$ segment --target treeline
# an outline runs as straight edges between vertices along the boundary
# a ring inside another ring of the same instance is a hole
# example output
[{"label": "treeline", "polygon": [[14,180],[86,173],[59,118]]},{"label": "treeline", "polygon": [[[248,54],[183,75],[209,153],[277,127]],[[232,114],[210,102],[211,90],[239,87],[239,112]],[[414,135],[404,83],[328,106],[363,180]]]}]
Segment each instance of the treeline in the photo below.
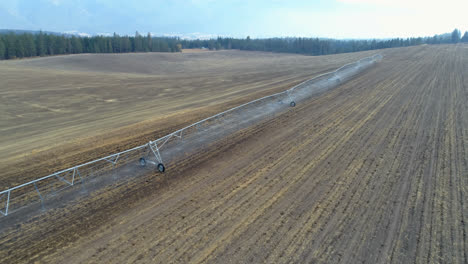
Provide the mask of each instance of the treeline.
[{"label": "treeline", "polygon": [[280,38],[252,39],[248,37],[244,39],[219,37],[215,39],[203,40],[182,40],[176,37],[153,37],[148,33],[145,37],[136,32],[135,36],[120,36],[116,34],[112,36],[103,36],[83,37],[48,34],[41,32],[37,34],[28,33],[20,34],[10,33],[0,34],[0,59],[10,59],[27,57],[85,53],[116,53],[139,52],[180,52],[182,48],[204,48],[212,50],[229,49],[275,52],[295,53],[313,55],[321,55],[361,51],[368,50],[411,46],[423,44],[440,44],[464,42],[468,42],[468,32],[464,33],[463,38],[457,28],[453,32],[424,38],[399,38],[380,40],[344,40],[309,38]]},{"label": "treeline", "polygon": [[312,38],[279,38],[257,39],[251,39],[248,37],[245,39],[223,38],[220,37],[216,39],[190,41],[182,40],[182,48],[206,48],[211,50],[226,49],[234,49],[258,51],[275,52],[293,53],[315,55],[321,55],[361,51],[368,50],[417,45],[425,43],[422,38],[401,39],[381,40],[340,40]]},{"label": "treeline", "polygon": [[456,29],[451,33],[449,33],[422,38],[398,38],[383,40],[343,40],[310,38],[282,38],[252,39],[248,37],[245,39],[225,38],[219,37],[217,39],[203,40],[181,40],[182,48],[204,48],[212,50],[227,49],[253,50],[257,51],[280,52],[316,55],[321,55],[361,51],[368,50],[411,46],[425,44],[443,44],[463,42],[468,42],[468,31],[461,37],[460,30]]},{"label": "treeline", "polygon": [[142,36],[137,32],[134,37],[114,35],[110,37],[102,36],[82,37],[40,33],[36,34],[29,33],[19,34],[12,33],[0,34],[0,59],[10,59],[28,57],[67,54],[92,53],[116,53],[139,52],[181,52],[180,38],[158,37],[153,37],[149,34],[146,36]]}]

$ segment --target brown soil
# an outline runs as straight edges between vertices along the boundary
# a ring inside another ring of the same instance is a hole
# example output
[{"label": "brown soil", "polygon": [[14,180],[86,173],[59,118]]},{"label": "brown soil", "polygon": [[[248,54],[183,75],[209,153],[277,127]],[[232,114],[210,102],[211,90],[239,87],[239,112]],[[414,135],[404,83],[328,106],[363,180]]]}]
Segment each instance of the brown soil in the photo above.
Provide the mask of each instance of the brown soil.
[{"label": "brown soil", "polygon": [[108,54],[92,54],[60,56],[13,61],[0,61],[0,168],[1,190],[44,176],[49,173],[101,157],[129,147],[141,145],[175,129],[258,97],[286,89],[299,82],[376,52],[367,52],[318,57],[265,53],[258,52],[221,51],[206,53],[172,54],[166,53]]},{"label": "brown soil", "polygon": [[158,174],[146,175],[119,187],[109,187],[80,202],[65,208],[53,210],[2,234],[0,238],[0,258],[6,263],[23,262],[66,263],[201,263],[260,263],[466,263],[468,259],[467,225],[468,213],[467,197],[468,193],[468,80],[464,76],[468,70],[468,50],[461,45],[444,45],[384,50],[385,59],[369,71],[331,91],[316,97],[275,118],[239,132],[186,159],[162,176]]},{"label": "brown soil", "polygon": [[206,52],[210,52],[210,50],[208,49],[204,49],[195,48],[191,49],[182,49],[182,52],[185,53],[191,53]]}]

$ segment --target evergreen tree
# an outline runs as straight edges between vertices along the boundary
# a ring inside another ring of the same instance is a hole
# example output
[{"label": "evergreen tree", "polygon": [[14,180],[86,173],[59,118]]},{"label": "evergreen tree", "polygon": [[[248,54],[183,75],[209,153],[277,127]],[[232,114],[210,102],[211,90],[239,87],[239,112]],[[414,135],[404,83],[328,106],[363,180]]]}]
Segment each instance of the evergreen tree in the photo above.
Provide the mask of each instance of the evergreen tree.
[{"label": "evergreen tree", "polygon": [[458,43],[460,41],[460,37],[461,33],[460,32],[458,29],[456,29],[452,32],[451,37],[452,43]]},{"label": "evergreen tree", "polygon": [[90,42],[90,38],[86,37],[82,39],[82,45],[84,54],[85,53],[91,53]]},{"label": "evergreen tree", "polygon": [[74,36],[73,35],[70,42],[71,44],[71,53],[76,54],[83,53],[83,46],[81,41],[82,40]]},{"label": "evergreen tree", "polygon": [[122,43],[120,36],[118,35],[114,32],[112,39],[112,43],[113,51],[111,52],[117,53],[121,52],[121,41]]},{"label": "evergreen tree", "polygon": [[107,38],[106,41],[107,46],[106,49],[106,53],[112,53],[113,51],[112,40],[109,38]]},{"label": "evergreen tree", "polygon": [[152,51],[152,37],[150,33],[148,31],[146,42],[145,50],[146,52],[151,51]]},{"label": "evergreen tree", "polygon": [[164,41],[160,41],[160,45],[159,45],[161,53],[162,52],[168,52],[170,51],[168,43]]},{"label": "evergreen tree", "polygon": [[15,44],[16,40],[16,35],[13,33],[11,33],[5,36],[6,51],[5,54],[6,59],[12,59],[16,58],[16,48]]},{"label": "evergreen tree", "polygon": [[15,41],[14,43],[16,50],[16,57],[19,58],[23,58],[25,54],[24,43],[22,40],[22,38],[17,36]]},{"label": "evergreen tree", "polygon": [[95,39],[93,42],[93,52],[96,53],[100,53],[102,52],[99,45],[99,39]]},{"label": "evergreen tree", "polygon": [[31,57],[36,56],[36,46],[33,35],[31,34],[24,34],[22,40],[24,43],[24,56],[27,57]]},{"label": "evergreen tree", "polygon": [[96,43],[97,47],[96,53],[107,53],[109,48],[106,37],[102,36],[97,36],[95,40],[95,45]]},{"label": "evergreen tree", "polygon": [[1,36],[0,37],[0,60],[6,59],[5,58],[5,54],[6,48],[5,50],[5,45]]},{"label": "evergreen tree", "polygon": [[52,36],[54,43],[55,41],[54,48],[54,54],[60,55],[58,54],[64,54],[66,49],[66,42],[64,36]]},{"label": "evergreen tree", "polygon": [[52,35],[45,34],[45,38],[44,36],[45,41],[46,55],[54,55],[55,48],[55,43],[54,39]]},{"label": "evergreen tree", "polygon": [[149,33],[144,37],[137,32],[134,37],[120,36],[115,33],[112,37],[98,36],[89,37],[61,36],[44,34],[41,30],[38,34],[26,34],[18,35],[13,32],[6,34],[0,34],[0,59],[9,59],[26,57],[52,55],[56,54],[102,53],[143,52],[179,52],[184,48],[232,49],[295,53],[301,54],[320,55],[397,47],[425,44],[434,44],[468,42],[468,31],[461,37],[460,31],[457,29],[452,32],[424,38],[417,38],[377,40],[342,40],[311,38],[284,38],[252,39],[248,37],[244,39],[225,38],[219,37],[207,40],[182,40],[178,38],[154,37]]},{"label": "evergreen tree", "polygon": [[42,31],[40,31],[36,38],[36,51],[38,56],[44,56],[46,53],[46,49],[45,44],[44,35]]},{"label": "evergreen tree", "polygon": [[461,42],[463,42],[467,43],[468,41],[468,31],[466,31],[461,39]]},{"label": "evergreen tree", "polygon": [[161,50],[159,39],[153,39],[152,44],[152,48],[150,49],[154,52],[160,52]]},{"label": "evergreen tree", "polygon": [[132,51],[132,47],[130,39],[128,36],[126,36],[121,39],[121,52],[130,52]]},{"label": "evergreen tree", "polygon": [[138,31],[136,31],[134,41],[134,52],[139,52],[143,51],[143,39],[141,35],[140,35]]},{"label": "evergreen tree", "polygon": [[65,38],[65,54],[70,54],[74,53],[71,51],[73,51],[72,47],[71,40],[70,38]]}]

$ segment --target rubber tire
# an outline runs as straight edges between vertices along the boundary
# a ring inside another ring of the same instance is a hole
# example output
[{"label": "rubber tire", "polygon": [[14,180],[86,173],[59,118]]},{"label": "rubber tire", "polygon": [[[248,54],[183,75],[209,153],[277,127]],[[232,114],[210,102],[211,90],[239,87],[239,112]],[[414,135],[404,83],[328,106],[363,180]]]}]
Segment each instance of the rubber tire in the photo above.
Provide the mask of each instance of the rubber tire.
[{"label": "rubber tire", "polygon": [[295,107],[296,105],[295,101],[291,101],[290,103],[290,107]]},{"label": "rubber tire", "polygon": [[157,168],[160,173],[164,173],[165,171],[165,166],[161,163],[160,162],[157,166]]},{"label": "rubber tire", "polygon": [[146,166],[146,162],[145,158],[141,157],[139,160],[139,164],[142,166]]}]

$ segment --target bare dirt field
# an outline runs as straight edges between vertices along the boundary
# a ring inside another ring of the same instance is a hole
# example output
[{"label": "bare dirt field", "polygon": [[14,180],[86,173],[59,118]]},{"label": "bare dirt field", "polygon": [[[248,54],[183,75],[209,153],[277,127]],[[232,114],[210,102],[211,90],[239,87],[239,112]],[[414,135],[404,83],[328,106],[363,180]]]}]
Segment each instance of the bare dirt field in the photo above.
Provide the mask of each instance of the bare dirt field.
[{"label": "bare dirt field", "polygon": [[367,52],[317,57],[256,52],[220,51],[221,52],[187,53],[89,54],[51,57],[11,61],[0,61],[0,177],[4,181],[0,189],[11,187],[29,180],[133,146],[144,144],[177,128],[255,98],[288,88],[319,73],[334,69],[344,64],[375,53]]},{"label": "bare dirt field", "polygon": [[191,49],[182,49],[182,52],[185,53],[190,53],[205,52],[209,52],[212,50],[206,49],[193,48]]},{"label": "bare dirt field", "polygon": [[276,117],[234,134],[188,158],[163,174],[148,174],[123,185],[102,190],[79,203],[49,211],[0,235],[0,259],[6,263],[37,262],[51,263],[346,263],[468,263],[468,198],[468,78],[468,50],[462,45],[427,46],[384,50],[384,60],[354,79],[328,92],[315,97]]}]

